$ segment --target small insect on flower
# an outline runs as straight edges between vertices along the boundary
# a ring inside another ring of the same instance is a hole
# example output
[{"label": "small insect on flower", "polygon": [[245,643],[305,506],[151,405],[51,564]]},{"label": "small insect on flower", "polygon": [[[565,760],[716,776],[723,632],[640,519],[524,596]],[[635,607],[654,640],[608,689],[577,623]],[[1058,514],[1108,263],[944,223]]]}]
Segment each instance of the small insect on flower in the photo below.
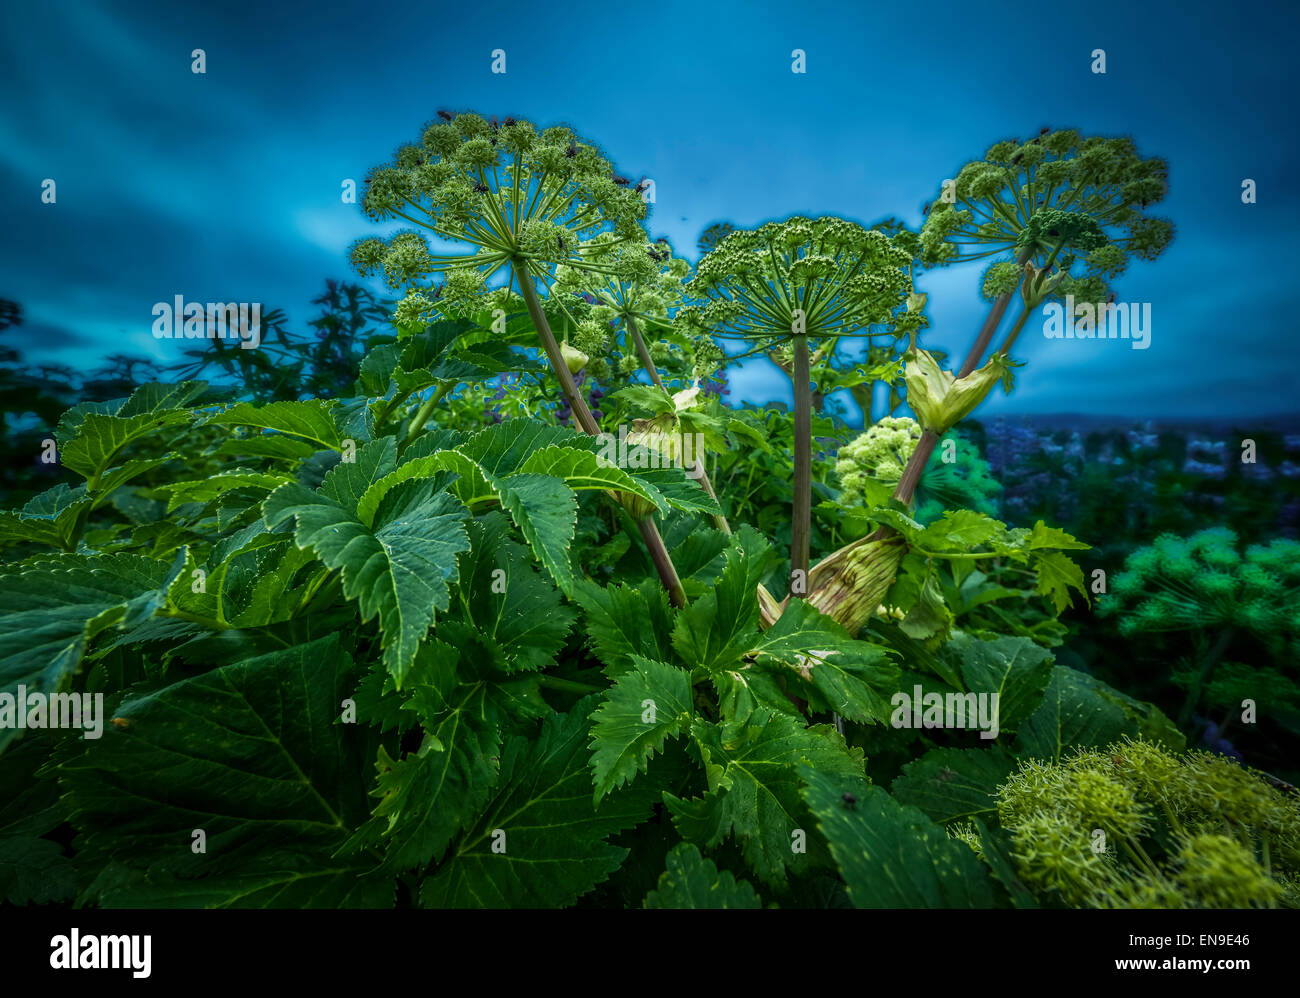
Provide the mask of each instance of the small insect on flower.
[{"label": "small insect on flower", "polygon": [[636,185],[635,189],[637,193],[643,193],[648,188],[649,184],[648,180],[643,176]]},{"label": "small insect on flower", "polygon": [[616,174],[613,178],[614,183],[620,186],[625,186],[630,183],[630,179]]},{"label": "small insect on flower", "polygon": [[576,156],[577,152],[576,144],[571,142],[566,151],[565,155],[569,158],[573,158]]},{"label": "small insect on flower", "polygon": [[489,124],[490,128],[494,131],[498,130],[499,126],[497,117],[493,114],[489,119]]},{"label": "small insect on flower", "polygon": [[120,717],[115,717],[111,719],[111,723],[116,727],[122,729],[128,728],[132,723],[129,719]]},{"label": "small insect on flower", "polygon": [[508,127],[516,124],[516,120],[512,117],[506,116],[503,121],[504,125]]},{"label": "small insect on flower", "polygon": [[855,808],[857,801],[857,797],[853,794],[849,792],[845,792],[842,796],[842,800],[846,808],[851,810]]},{"label": "small insect on flower", "polygon": [[487,185],[481,182],[474,183],[474,189],[477,193],[484,194],[488,193],[490,189]]},{"label": "small insect on flower", "polygon": [[930,202],[926,202],[923,206],[922,213],[924,215],[928,215],[931,206]]},{"label": "small insect on flower", "polygon": [[452,113],[448,111],[444,110],[439,110],[437,113],[439,118],[445,121],[451,121],[454,117]]}]

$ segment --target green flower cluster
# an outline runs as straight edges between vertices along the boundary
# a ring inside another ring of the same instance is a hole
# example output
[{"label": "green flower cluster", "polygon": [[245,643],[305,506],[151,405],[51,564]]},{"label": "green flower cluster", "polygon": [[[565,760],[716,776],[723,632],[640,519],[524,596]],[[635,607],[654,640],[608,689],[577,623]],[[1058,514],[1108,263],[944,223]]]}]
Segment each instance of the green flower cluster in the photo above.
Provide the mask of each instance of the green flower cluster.
[{"label": "green flower cluster", "polygon": [[[1129,138],[1084,137],[1072,130],[1045,132],[1026,142],[1006,141],[995,144],[982,160],[965,164],[945,196],[935,201],[920,234],[920,259],[931,266],[1001,255],[1029,253],[1029,261],[1059,266],[1060,279],[1050,286],[1049,295],[1062,298],[1068,293],[1083,301],[1103,301],[1109,294],[1108,282],[1123,272],[1130,256],[1154,260],[1173,237],[1171,223],[1145,214],[1148,207],[1160,201],[1167,192],[1167,164],[1158,158],[1142,159]],[[992,264],[985,276],[983,291],[991,299],[1015,289],[1024,273],[1020,265],[1005,258]]]},{"label": "green flower cluster", "polygon": [[[905,417],[884,417],[842,447],[837,454],[836,471],[841,483],[840,503],[845,506],[859,504],[872,505],[883,501],[895,488],[912,453],[921,437],[921,427],[915,420]],[[946,509],[970,508],[994,516],[1002,486],[993,476],[989,464],[980,456],[974,443],[954,429],[943,438],[930,457],[915,495],[914,519],[927,524],[940,519]],[[944,446],[949,439],[956,443],[955,449]],[[955,459],[949,462],[944,459],[949,451]]]},{"label": "green flower cluster", "polygon": [[457,315],[481,308],[489,280],[503,267],[523,265],[534,274],[548,273],[555,265],[585,266],[582,247],[603,232],[618,240],[644,242],[645,203],[635,187],[617,176],[601,151],[562,125],[539,131],[531,122],[506,118],[502,124],[473,113],[443,114],[444,119],[427,126],[419,143],[400,148],[391,163],[371,170],[366,179],[361,207],[374,221],[405,220],[433,234],[439,241],[471,246],[472,253],[442,256],[431,251],[424,232],[402,231],[386,239],[366,238],[351,248],[352,263],[364,275],[382,273],[389,288],[405,288],[438,272],[446,275],[443,285],[418,289],[435,292],[440,312]]},{"label": "green flower cluster", "polygon": [[796,217],[751,229],[733,231],[699,262],[694,278],[685,285],[686,295],[698,302],[677,311],[678,327],[694,335],[706,330],[720,336],[746,339],[770,346],[794,334],[814,338],[847,335],[872,335],[870,327],[889,323],[895,336],[921,329],[926,321],[921,311],[906,308],[912,291],[912,252],[882,231],[867,229],[842,219]]},{"label": "green flower cluster", "polygon": [[1300,803],[1269,784],[1263,777],[1224,757],[1202,751],[1178,757],[1149,742],[1126,739],[1101,750],[1089,749],[1056,763],[1028,759],[997,791],[998,819],[1009,834],[1019,876],[1032,890],[1070,905],[1106,908],[1238,908],[1300,904],[1293,876],[1300,871]]},{"label": "green flower cluster", "polygon": [[[691,268],[687,261],[674,256],[666,241],[629,240],[604,232],[578,247],[583,266],[558,265],[552,291],[554,299],[564,307],[576,300],[586,307],[588,295],[595,303],[588,307],[589,321],[580,335],[584,341],[578,345],[594,357],[605,357],[612,342],[611,332],[621,323],[626,330],[628,322],[636,323],[640,335],[671,328],[670,313],[680,305],[684,282]],[[623,374],[631,374],[642,366],[630,338],[618,359],[608,358]],[[668,361],[673,344],[663,339],[655,339],[648,345],[653,360],[660,365]]]},{"label": "green flower cluster", "polygon": [[1300,542],[1279,538],[1266,545],[1253,545],[1240,553],[1237,534],[1229,528],[1209,528],[1185,538],[1167,534],[1129,556],[1124,571],[1115,576],[1110,593],[1098,601],[1102,615],[1120,615],[1119,629],[1126,637],[1139,633],[1235,626],[1251,632],[1263,640],[1281,642],[1294,656],[1300,649]]}]

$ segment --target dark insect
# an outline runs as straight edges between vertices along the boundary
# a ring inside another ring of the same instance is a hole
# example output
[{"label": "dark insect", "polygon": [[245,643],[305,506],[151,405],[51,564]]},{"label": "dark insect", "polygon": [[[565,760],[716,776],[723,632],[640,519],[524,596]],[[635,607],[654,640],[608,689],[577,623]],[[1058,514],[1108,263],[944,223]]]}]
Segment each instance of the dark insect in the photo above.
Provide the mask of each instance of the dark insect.
[{"label": "dark insect", "polygon": [[1010,163],[1012,165],[1017,165],[1022,157],[1023,153],[1018,152],[1011,158]]},{"label": "dark insect", "polygon": [[577,151],[576,144],[571,143],[566,151],[566,157],[571,158],[575,158]]},{"label": "dark insect", "polygon": [[1040,129],[1039,136],[1045,135],[1049,133],[1050,129],[1049,127],[1044,127]]},{"label": "dark insect", "polygon": [[628,185],[630,182],[629,178],[617,175],[613,176],[613,180],[617,185],[624,186]]},{"label": "dark insect", "polygon": [[489,187],[485,184],[481,182],[477,182],[474,186],[474,189],[477,193],[484,194],[489,192]]},{"label": "dark insect", "polygon": [[561,236],[557,234],[557,245],[560,251],[563,251],[565,247]]},{"label": "dark insect", "polygon": [[854,809],[857,802],[856,796],[851,793],[847,792],[842,795],[842,800],[847,809]]},{"label": "dark insect", "polygon": [[636,186],[635,189],[637,193],[642,193],[649,187],[649,182],[643,176]]},{"label": "dark insect", "polygon": [[497,117],[494,115],[489,118],[489,122],[490,128],[494,131],[498,130],[499,126]]},{"label": "dark insect", "polygon": [[956,777],[958,774],[949,768],[946,767],[937,774],[937,780],[942,783],[946,783]]},{"label": "dark insect", "polygon": [[926,202],[923,207],[922,211],[923,215],[928,215],[931,206],[929,202]]},{"label": "dark insect", "polygon": [[503,122],[505,126],[513,126],[516,122],[513,117],[507,116]]},{"label": "dark insect", "polygon": [[451,112],[444,110],[439,110],[437,113],[439,118],[445,121],[450,121],[454,118]]},{"label": "dark insect", "polygon": [[434,286],[434,295],[435,299],[440,298],[444,287],[440,284]]}]

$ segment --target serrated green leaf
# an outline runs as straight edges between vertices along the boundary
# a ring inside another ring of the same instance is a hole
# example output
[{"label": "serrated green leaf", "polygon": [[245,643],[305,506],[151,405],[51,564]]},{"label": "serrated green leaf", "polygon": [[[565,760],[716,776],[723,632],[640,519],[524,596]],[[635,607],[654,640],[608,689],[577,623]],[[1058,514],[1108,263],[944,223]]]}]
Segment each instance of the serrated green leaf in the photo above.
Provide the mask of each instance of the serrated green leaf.
[{"label": "serrated green leaf", "polygon": [[904,764],[902,774],[893,780],[890,790],[900,803],[917,806],[930,818],[940,824],[977,817],[996,821],[996,790],[1015,767],[1015,760],[997,745],[987,749],[933,748],[919,759]]},{"label": "serrated green leaf", "polygon": [[[129,620],[146,617],[161,603],[170,568],[166,563],[130,554],[116,554],[93,557],[66,555],[0,573],[0,693],[14,693],[21,684],[30,692],[47,694],[62,690],[69,676],[76,672],[94,636]],[[0,727],[0,751],[20,732],[12,728]]]},{"label": "serrated green leaf", "polygon": [[[114,460],[121,450],[129,444],[165,428],[188,422],[191,414],[181,408],[135,415],[127,418],[96,413],[87,413],[78,428],[77,434],[60,448],[59,457],[63,465],[99,487],[99,478],[112,467]],[[138,473],[138,468],[132,467],[132,474],[125,477],[119,473],[117,485]]]},{"label": "serrated green leaf", "polygon": [[596,801],[646,771],[651,755],[662,750],[666,741],[683,733],[689,728],[693,712],[689,672],[680,668],[633,655],[632,668],[620,675],[614,685],[604,693],[600,706],[592,716],[591,762]]},{"label": "serrated green leaf", "polygon": [[333,412],[338,402],[313,399],[305,401],[282,401],[259,405],[241,402],[222,412],[217,413],[206,419],[206,425],[247,426],[289,435],[310,441],[327,450],[341,451],[343,437],[339,432]]},{"label": "serrated green leaf", "polygon": [[713,862],[703,857],[695,846],[688,843],[680,843],[667,855],[665,872],[660,877],[657,888],[649,892],[643,902],[646,909],[760,909],[762,903],[753,888],[744,880],[739,881],[728,871],[719,871]]},{"label": "serrated green leaf", "polygon": [[727,837],[734,838],[751,869],[763,880],[776,884],[785,883],[787,871],[802,873],[809,867],[807,853],[793,850],[794,833],[810,828],[811,818],[800,797],[799,765],[806,762],[831,777],[861,778],[864,766],[862,749],[847,747],[842,737],[829,725],[807,727],[797,718],[775,713],[753,715],[753,723],[723,727],[696,720],[691,730],[705,763],[709,793],[686,801],[665,792],[664,799],[683,838],[711,849]]},{"label": "serrated green leaf", "polygon": [[589,697],[568,714],[547,717],[537,738],[511,737],[502,752],[500,782],[484,813],[456,845],[436,874],[423,882],[420,901],[428,907],[448,908],[565,907],[607,878],[624,860],[628,850],[606,843],[607,836],[644,821],[650,811],[652,796],[629,788],[593,807],[586,751],[589,730],[587,714],[595,704]]},{"label": "serrated green leaf", "polygon": [[526,549],[511,538],[506,516],[494,511],[469,524],[470,550],[461,555],[458,573],[458,600],[454,602],[455,623],[462,625],[465,643],[472,641],[486,652],[480,667],[492,667],[508,673],[540,670],[552,663],[563,646],[577,613],[563,602],[556,588],[533,568]]},{"label": "serrated green leaf", "polygon": [[802,771],[807,783],[804,795],[832,852],[855,908],[992,908],[998,901],[987,871],[966,843],[951,838],[917,808],[900,804],[880,787],[868,786],[860,779],[840,777],[807,765]]},{"label": "serrated green leaf", "polygon": [[1067,667],[1055,666],[1041,705],[1021,724],[1013,747],[1017,756],[1037,758],[1055,762],[1074,746],[1089,747],[1109,744],[1130,729],[1130,720],[1118,700],[1105,697],[1101,691],[1110,689],[1092,677]]},{"label": "serrated green leaf", "polygon": [[887,723],[892,713],[889,697],[898,689],[899,670],[882,648],[851,638],[843,627],[802,600],[794,600],[772,627],[758,635],[750,651],[760,665],[778,669],[795,683],[792,692],[826,710],[836,711],[844,717],[860,723]]},{"label": "serrated green leaf", "polygon": [[426,734],[420,748],[395,760],[381,746],[377,766],[379,776],[374,795],[380,797],[370,821],[348,843],[347,852],[381,840],[387,843],[386,862],[396,870],[420,867],[442,857],[453,838],[472,823],[486,801],[498,776],[498,759],[501,749],[500,719],[485,682],[461,682],[455,649],[433,640],[422,647],[412,676],[406,708],[416,713]]},{"label": "serrated green leaf", "polygon": [[374,477],[387,464],[380,458],[362,460],[369,454],[381,455],[378,441],[357,452],[357,466],[331,482],[328,477],[320,492],[313,492],[294,482],[281,486],[263,503],[266,522],[272,529],[292,517],[295,522],[295,540],[300,547],[310,547],[328,567],[341,571],[344,595],[357,601],[363,622],[379,616],[386,665],[400,684],[421,642],[433,624],[435,612],[448,609],[450,595],[449,584],[456,580],[457,554],[470,546],[464,525],[469,512],[449,494],[437,490],[439,483],[417,479],[402,483],[387,496],[372,525],[364,524],[338,501],[362,495],[361,482]]},{"label": "serrated green leaf", "polygon": [[672,636],[673,647],[682,660],[692,667],[714,672],[730,669],[752,647],[758,628],[757,586],[767,572],[767,556],[771,545],[746,524],[734,535],[736,544],[725,553],[726,563],[713,589],[678,613]]},{"label": "serrated green leaf", "polygon": [[1050,652],[1025,637],[1004,637],[993,640],[983,640],[960,633],[946,647],[960,659],[961,671],[967,690],[979,694],[998,694],[997,709],[998,725],[1001,730],[1013,730],[1039,706],[1052,675],[1053,658]]},{"label": "serrated green leaf", "polygon": [[587,638],[598,658],[605,664],[607,673],[613,677],[631,667],[635,656],[668,662],[673,656],[670,638],[673,618],[665,591],[657,582],[647,582],[636,588],[621,584],[602,587],[585,580],[575,586],[573,599],[584,610]]},{"label": "serrated green leaf", "polygon": [[[371,874],[376,858],[366,855],[345,863],[331,858],[366,811],[363,758],[370,751],[364,727],[335,723],[356,682],[353,662],[332,637],[217,668],[150,693],[126,697],[116,711],[128,724],[107,728],[102,741],[88,742],[60,760],[57,773],[67,795],[81,860],[118,863],[91,888],[90,896],[103,906],[307,907],[382,906],[393,903],[393,883],[387,876]],[[205,832],[206,852],[191,851],[195,829]]]},{"label": "serrated green leaf", "polygon": [[61,483],[30,499],[19,512],[0,511],[0,546],[14,544],[35,543],[66,549],[70,547],[78,524],[92,503],[83,485],[72,489]]}]

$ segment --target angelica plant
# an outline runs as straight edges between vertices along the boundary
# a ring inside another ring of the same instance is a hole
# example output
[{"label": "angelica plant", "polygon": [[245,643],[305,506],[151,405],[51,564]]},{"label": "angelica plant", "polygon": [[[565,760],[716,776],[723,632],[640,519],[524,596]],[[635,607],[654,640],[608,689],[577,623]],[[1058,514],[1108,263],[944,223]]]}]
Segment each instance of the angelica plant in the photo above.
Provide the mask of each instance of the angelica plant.
[{"label": "angelica plant", "polygon": [[[1130,139],[1082,138],[1076,131],[1045,132],[1025,143],[1010,141],[995,144],[983,159],[967,164],[936,200],[920,233],[919,259],[934,266],[995,257],[984,278],[984,290],[993,305],[964,361],[955,371],[943,368],[934,354],[915,345],[908,353],[905,373],[907,401],[924,431],[892,495],[899,503],[909,504],[939,438],[973,411],[996,384],[1010,392],[1016,366],[1009,353],[1029,317],[1050,297],[1071,294],[1085,298],[1106,293],[1108,282],[1123,271],[1132,256],[1154,260],[1173,237],[1171,223],[1145,213],[1165,195],[1167,167],[1162,159],[1141,159]],[[836,613],[851,631],[861,626],[888,587],[905,551],[891,527],[886,526],[832,553],[809,573],[813,604]],[[985,361],[985,354],[1018,288],[1024,306],[998,350]]]},{"label": "angelica plant", "polygon": [[743,340],[763,351],[788,342],[791,349],[795,423],[790,585],[791,596],[807,596],[811,524],[812,437],[811,350],[832,352],[840,337],[880,335],[919,328],[924,321],[919,309],[910,310],[912,254],[884,234],[841,219],[795,217],[728,234],[700,261],[685,293],[700,304],[685,305],[676,315],[680,327],[694,333],[705,329],[717,337]]},{"label": "angelica plant", "polygon": [[[658,390],[671,397],[661,376],[655,353],[663,360],[672,346],[667,339],[658,339],[649,346],[643,328],[665,334],[673,329],[669,313],[680,304],[683,282],[689,272],[689,263],[673,255],[666,241],[626,241],[601,233],[581,248],[587,261],[604,265],[601,271],[564,265],[557,267],[552,293],[557,302],[578,300],[589,306],[590,320],[579,325],[579,347],[603,354],[613,329],[621,326],[625,339],[620,370],[630,374],[639,366]],[[689,471],[713,498],[718,498],[700,459],[695,461]],[[701,346],[712,342],[702,331],[694,337],[694,354],[699,355]],[[731,530],[724,514],[715,514],[714,524],[728,534]]]},{"label": "angelica plant", "polygon": [[[646,205],[638,191],[617,175],[601,151],[562,125],[538,131],[529,121],[506,118],[501,124],[476,114],[439,112],[443,120],[428,125],[417,144],[402,146],[391,163],[369,172],[361,207],[375,221],[402,220],[424,231],[404,230],[386,239],[368,238],[358,241],[351,250],[352,262],[363,275],[382,272],[389,287],[408,291],[396,314],[399,325],[424,322],[433,314],[471,314],[486,306],[506,312],[521,295],[552,371],[581,431],[599,435],[599,426],[575,384],[569,361],[552,331],[537,290],[547,288],[558,265],[612,274],[623,261],[609,257],[612,245],[643,241]],[[679,578],[652,518],[643,514],[637,523],[665,588],[679,605],[686,599]],[[433,252],[425,232],[444,245],[469,247],[470,252]]]},{"label": "angelica plant", "polygon": [[[1024,307],[992,361],[1002,377],[1010,350],[1028,318],[1049,298],[1070,295],[1081,301],[1102,302],[1110,295],[1109,283],[1124,272],[1132,257],[1153,261],[1173,238],[1172,223],[1147,213],[1167,192],[1167,164],[1159,158],[1141,158],[1128,138],[1082,137],[1076,130],[1044,131],[1024,143],[1012,139],[992,145],[983,159],[967,163],[929,208],[920,235],[920,257],[926,265],[937,266],[994,258],[982,282],[983,294],[994,303],[965,359],[936,395],[949,399],[948,411],[923,424],[928,432],[899,486],[899,499],[908,501],[938,435],[970,411],[953,387],[978,369],[1017,288],[1021,291]],[[932,376],[937,364],[923,351],[917,351],[916,363]],[[985,377],[979,385],[985,395],[997,378]]]}]

